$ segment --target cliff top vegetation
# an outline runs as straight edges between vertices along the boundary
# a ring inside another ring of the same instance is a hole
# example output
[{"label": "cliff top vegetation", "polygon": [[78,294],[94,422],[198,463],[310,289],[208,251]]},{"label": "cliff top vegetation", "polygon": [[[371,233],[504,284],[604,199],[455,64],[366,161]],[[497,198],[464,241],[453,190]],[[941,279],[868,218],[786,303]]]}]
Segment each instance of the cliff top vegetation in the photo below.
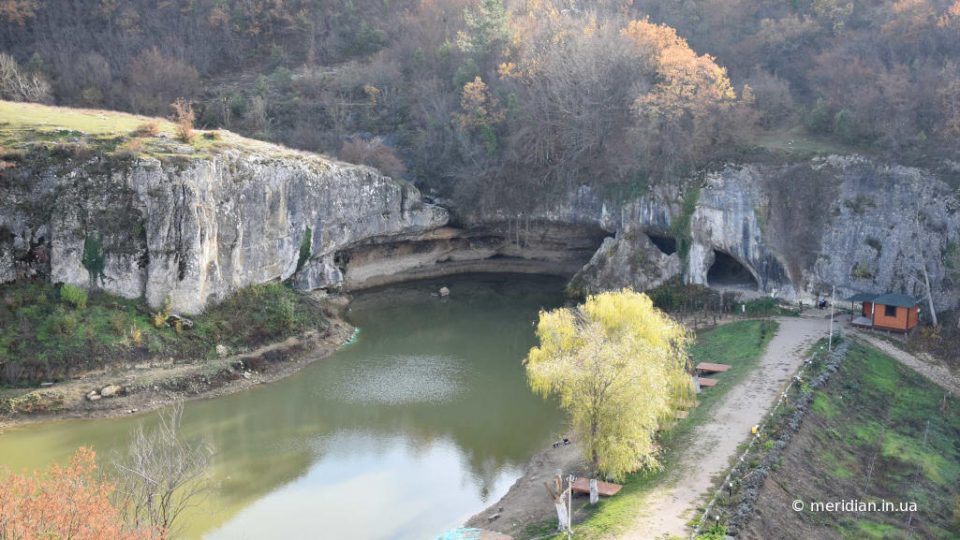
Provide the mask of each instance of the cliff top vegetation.
[{"label": "cliff top vegetation", "polygon": [[[248,0],[197,0],[187,8],[177,2],[80,0],[70,3],[0,0],[0,98],[122,110],[140,114],[169,115],[169,104],[181,96],[193,104],[198,127],[228,129],[247,136],[363,162],[404,175],[463,204],[520,209],[542,201],[544,194],[584,183],[628,187],[680,181],[718,161],[765,158],[790,159],[824,153],[873,153],[901,163],[927,166],[940,160],[958,160],[956,137],[960,130],[960,7],[959,0],[795,0],[666,2],[651,0],[354,0],[261,2]],[[360,146],[377,140],[371,151]]]},{"label": "cliff top vegetation", "polygon": [[116,111],[63,107],[35,103],[0,101],[0,160],[11,164],[25,152],[40,148],[81,157],[94,154],[104,154],[120,157],[148,156],[162,159],[175,156],[203,158],[228,149],[239,149],[263,152],[275,157],[290,155],[319,157],[271,143],[246,138],[224,130],[196,130],[185,140],[180,127],[174,120],[138,115]]}]

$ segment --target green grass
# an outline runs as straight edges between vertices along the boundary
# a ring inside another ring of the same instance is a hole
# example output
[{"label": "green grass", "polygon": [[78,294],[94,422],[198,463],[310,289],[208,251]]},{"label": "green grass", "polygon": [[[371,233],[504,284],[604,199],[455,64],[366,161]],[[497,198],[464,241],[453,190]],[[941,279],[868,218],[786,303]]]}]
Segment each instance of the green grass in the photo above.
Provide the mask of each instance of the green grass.
[{"label": "green grass", "polygon": [[[277,156],[295,153],[280,146],[244,138],[222,130],[204,132],[197,129],[195,139],[188,145],[177,140],[175,123],[165,119],[141,116],[115,111],[70,108],[18,102],[0,101],[0,155],[0,160],[14,163],[26,152],[40,148],[68,156],[84,157],[89,154],[97,153],[121,156],[141,155],[159,158],[205,158],[225,148],[238,148],[269,151]],[[134,134],[137,129],[148,123],[155,124],[159,130],[157,136]],[[130,145],[133,140],[138,140],[139,148],[131,149]],[[182,149],[185,145],[191,148],[190,154],[183,154]]]},{"label": "green grass", "polygon": [[855,147],[830,138],[816,136],[809,133],[801,126],[793,126],[785,129],[762,131],[758,131],[748,143],[752,147],[796,159],[804,159],[816,156],[838,154],[864,153],[867,149]]},{"label": "green grass", "polygon": [[77,308],[69,292],[63,299],[57,286],[37,283],[0,285],[0,384],[15,385],[34,384],[40,381],[64,378],[77,371],[123,361],[139,361],[154,356],[174,357],[180,359],[213,357],[217,345],[221,344],[236,348],[250,347],[325,325],[325,320],[319,307],[303,295],[280,283],[259,285],[240,290],[232,297],[193,319],[194,328],[179,331],[168,326],[157,328],[151,323],[151,313],[140,301],[123,299],[100,292],[90,292],[84,308]]},{"label": "green grass", "polygon": [[798,514],[796,518],[839,533],[845,538],[960,538],[960,401],[946,396],[941,388],[877,350],[855,342],[840,368],[816,394],[810,414],[803,424],[808,436],[799,438],[805,445],[797,450],[811,466],[781,468],[771,480],[798,499],[824,501],[845,499],[876,500],[917,503],[918,510],[911,527],[907,528],[905,514],[873,512],[858,515],[841,513]]},{"label": "green grass", "polygon": [[[731,369],[719,376],[723,383],[701,393],[699,406],[691,410],[687,418],[681,420],[663,433],[660,440],[663,450],[662,463],[664,468],[654,471],[643,471],[632,474],[624,482],[622,491],[615,497],[601,500],[582,523],[575,525],[576,538],[593,539],[613,534],[629,525],[641,509],[643,500],[654,487],[665,480],[670,471],[676,467],[681,450],[691,441],[697,427],[703,424],[710,416],[712,410],[725,394],[750,374],[775,333],[779,324],[774,321],[749,320],[734,322],[700,334],[690,352],[696,362],[708,361],[729,364]],[[547,534],[553,530],[553,523],[533,525],[525,533],[531,537]]]},{"label": "green grass", "polygon": [[838,406],[835,404],[830,396],[826,394],[820,393],[815,398],[812,405],[813,410],[825,418],[832,419],[838,414]]},{"label": "green grass", "polygon": [[799,316],[799,310],[785,307],[776,300],[772,298],[758,298],[741,303],[745,308],[743,311],[747,316],[756,317],[789,316]]},{"label": "green grass", "polygon": [[911,536],[905,535],[892,526],[886,524],[863,521],[856,524],[855,530],[844,529],[842,537],[860,540],[861,539],[881,539],[885,540],[897,538],[910,538]]},{"label": "green grass", "polygon": [[166,120],[112,111],[58,107],[28,103],[0,101],[0,130],[4,135],[29,134],[36,137],[45,134],[52,137],[65,136],[77,136],[81,134],[100,136],[110,136],[127,135],[146,122],[156,122],[162,133],[170,137],[175,137],[175,127],[173,123]]}]

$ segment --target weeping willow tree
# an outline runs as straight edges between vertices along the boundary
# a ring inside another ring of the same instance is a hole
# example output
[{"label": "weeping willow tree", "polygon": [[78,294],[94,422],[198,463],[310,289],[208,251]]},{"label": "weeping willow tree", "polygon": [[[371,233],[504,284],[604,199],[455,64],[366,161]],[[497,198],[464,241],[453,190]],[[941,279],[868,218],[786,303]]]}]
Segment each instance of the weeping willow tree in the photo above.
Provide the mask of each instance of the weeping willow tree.
[{"label": "weeping willow tree", "polygon": [[686,370],[688,345],[692,337],[685,328],[654,307],[650,299],[644,294],[625,289],[591,296],[580,307],[541,311],[537,328],[540,345],[532,348],[525,361],[528,381],[533,391],[544,397],[557,396],[561,406],[570,416],[573,429],[587,458],[598,472],[610,478],[619,479],[633,470],[659,467],[656,433],[667,421],[674,418],[677,410],[691,405],[696,398],[692,381]]}]

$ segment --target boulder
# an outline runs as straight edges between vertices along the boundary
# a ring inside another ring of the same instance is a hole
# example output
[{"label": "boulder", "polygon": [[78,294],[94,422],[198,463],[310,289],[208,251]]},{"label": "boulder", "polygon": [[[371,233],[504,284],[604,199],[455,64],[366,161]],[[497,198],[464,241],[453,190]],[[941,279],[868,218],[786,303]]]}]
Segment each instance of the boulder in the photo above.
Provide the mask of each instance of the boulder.
[{"label": "boulder", "polygon": [[106,398],[110,398],[115,397],[123,391],[123,387],[116,385],[108,385],[100,390],[100,396]]}]

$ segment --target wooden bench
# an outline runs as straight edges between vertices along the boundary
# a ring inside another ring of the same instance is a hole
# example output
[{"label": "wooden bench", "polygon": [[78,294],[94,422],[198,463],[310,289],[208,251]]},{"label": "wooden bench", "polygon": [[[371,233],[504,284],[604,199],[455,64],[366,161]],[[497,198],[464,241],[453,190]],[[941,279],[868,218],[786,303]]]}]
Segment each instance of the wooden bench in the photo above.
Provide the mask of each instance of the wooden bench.
[{"label": "wooden bench", "polygon": [[[622,485],[600,481],[597,481],[599,495],[609,497],[617,494],[622,489]],[[590,494],[589,478],[576,478],[572,487],[574,493]]]},{"label": "wooden bench", "polygon": [[716,363],[702,362],[697,364],[696,368],[699,372],[706,373],[720,373],[725,372],[730,369],[731,365]]},{"label": "wooden bench", "polygon": [[717,379],[701,377],[699,379],[699,383],[702,388],[707,387],[714,387],[718,383]]}]

